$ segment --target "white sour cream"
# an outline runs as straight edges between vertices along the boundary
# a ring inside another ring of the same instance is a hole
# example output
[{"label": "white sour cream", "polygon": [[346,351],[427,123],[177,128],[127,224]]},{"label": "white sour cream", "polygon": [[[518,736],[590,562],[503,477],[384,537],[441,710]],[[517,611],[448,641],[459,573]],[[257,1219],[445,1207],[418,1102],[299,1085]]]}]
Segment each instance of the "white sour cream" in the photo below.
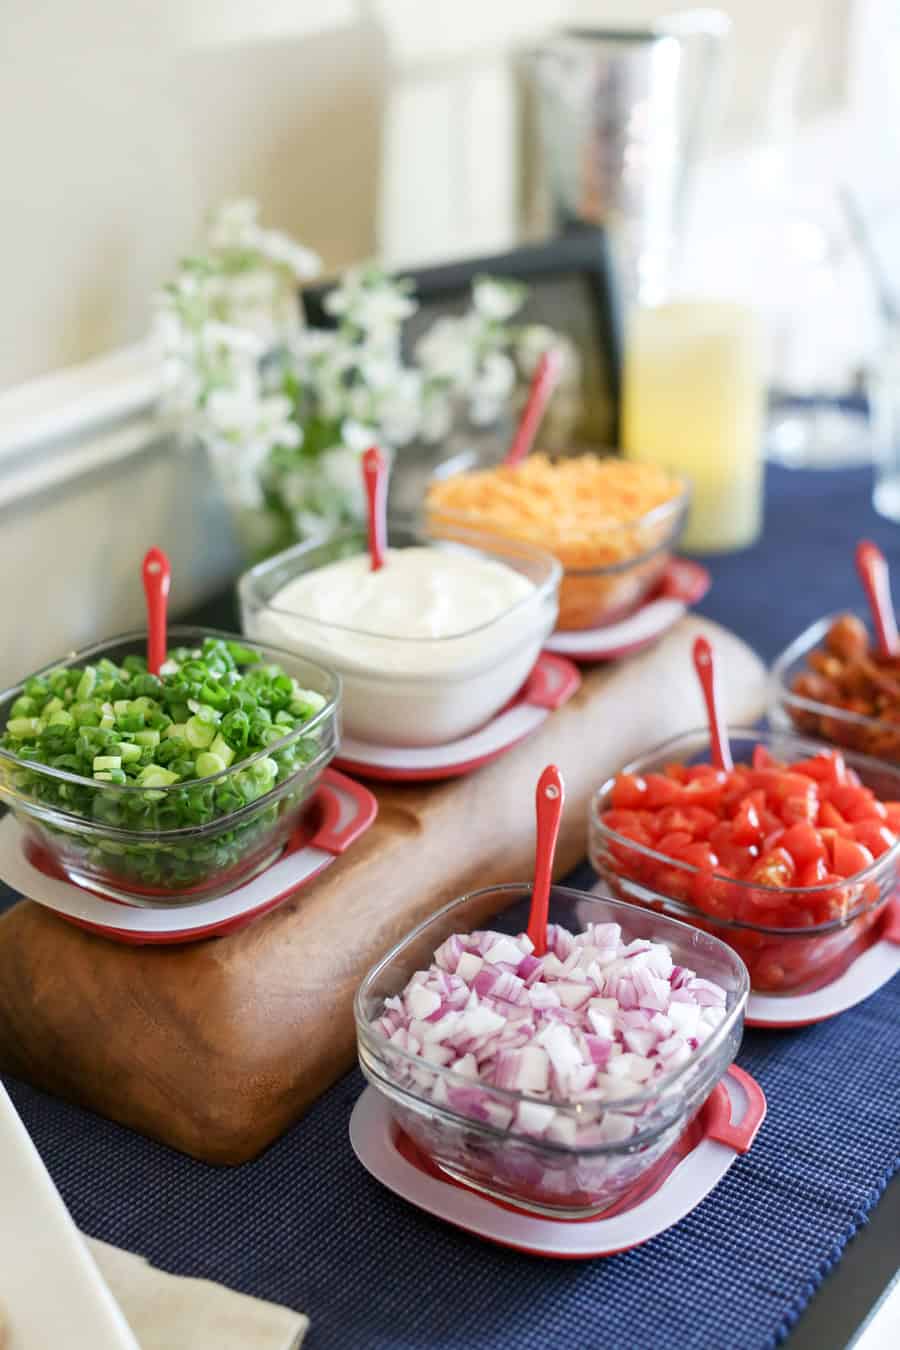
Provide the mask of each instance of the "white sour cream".
[{"label": "white sour cream", "polygon": [[349,736],[383,744],[415,745],[444,743],[482,725],[514,694],[528,674],[556,618],[556,594],[539,594],[534,582],[510,566],[462,548],[412,547],[387,551],[384,566],[373,573],[367,554],[343,559],[294,578],[249,618],[249,635],[305,655],[338,671],[343,678],[343,718]]},{"label": "white sour cream", "polygon": [[271,605],[281,612],[355,630],[354,651],[365,634],[382,637],[426,640],[460,636],[495,620],[535,591],[531,581],[505,564],[467,552],[424,547],[388,550],[383,567],[373,572],[367,555],[347,558],[295,578],[276,594]]}]

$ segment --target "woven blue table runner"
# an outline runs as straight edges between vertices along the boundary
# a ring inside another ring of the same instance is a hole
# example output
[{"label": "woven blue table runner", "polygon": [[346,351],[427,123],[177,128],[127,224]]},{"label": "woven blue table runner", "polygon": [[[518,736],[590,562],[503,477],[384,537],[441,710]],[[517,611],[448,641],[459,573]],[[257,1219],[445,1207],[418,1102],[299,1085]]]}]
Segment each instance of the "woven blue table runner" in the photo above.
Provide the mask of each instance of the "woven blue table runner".
[{"label": "woven blue table runner", "polygon": [[[363,1081],[356,1071],[342,1080],[260,1160],[235,1170],[212,1169],[19,1083],[8,1082],[12,1097],[78,1224],[89,1234],[142,1253],[167,1270],[209,1278],[304,1311],[313,1319],[307,1350],[738,1350],[758,1350],[780,1344],[900,1164],[900,978],[871,999],[831,1022],[789,1033],[747,1031],[739,1062],[764,1086],[770,1113],[750,1154],[736,1162],[718,1188],[679,1225],[636,1251],[587,1263],[541,1260],[490,1246],[424,1215],[380,1187],[358,1164],[348,1143],[348,1120]],[[855,539],[869,533],[900,563],[900,534],[871,515],[867,474],[793,474],[770,471],[766,535],[749,553],[712,562],[715,585],[702,610],[739,631],[767,660],[806,624],[828,610],[861,603],[850,560]],[[570,883],[590,884],[584,869]]]},{"label": "woven blue table runner", "polygon": [[[363,1081],[357,1071],[342,1080],[262,1158],[233,1171],[211,1168],[14,1081],[10,1093],[79,1226],[89,1234],[141,1253],[171,1272],[203,1276],[306,1312],[312,1319],[308,1350],[682,1350],[755,1350],[780,1343],[900,1164],[900,979],[863,1004],[829,1023],[790,1033],[748,1031],[738,1062],[762,1083],[770,1113],[749,1155],[737,1160],[719,1187],[686,1220],[640,1249],[585,1263],[544,1261],[497,1248],[433,1220],[383,1189],[359,1165],[349,1146],[347,1122]],[[586,869],[570,880],[588,886]]]}]

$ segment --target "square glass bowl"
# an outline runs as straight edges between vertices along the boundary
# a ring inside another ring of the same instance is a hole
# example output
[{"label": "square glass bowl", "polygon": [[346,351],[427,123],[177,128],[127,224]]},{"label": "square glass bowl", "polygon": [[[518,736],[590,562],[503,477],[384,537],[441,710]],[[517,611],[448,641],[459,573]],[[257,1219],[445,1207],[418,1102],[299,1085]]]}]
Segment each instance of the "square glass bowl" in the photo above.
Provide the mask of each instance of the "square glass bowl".
[{"label": "square glass bowl", "polygon": [[[578,631],[595,629],[617,622],[638,608],[660,582],[684,532],[690,503],[690,489],[685,483],[679,495],[631,521],[605,525],[597,534],[596,543],[590,549],[583,543],[568,549],[564,541],[547,545],[562,566],[557,627],[560,631]],[[498,533],[505,534],[501,520],[492,525],[485,519],[436,510],[427,513],[431,528],[496,529]],[[508,537],[515,537],[511,528]]]},{"label": "square glass bowl", "polygon": [[[818,620],[807,628],[779,655],[772,668],[770,679],[769,720],[771,725],[814,736],[837,746],[900,764],[900,707],[896,721],[872,717],[795,692],[793,685],[798,676],[811,674],[807,659],[813,652],[822,648],[830,628],[843,615],[834,614]],[[854,615],[865,622],[864,615]]]},{"label": "square glass bowl", "polygon": [[[643,938],[668,944],[674,960],[726,989],[726,1017],[688,1061],[629,1097],[551,1105],[570,1125],[573,1144],[557,1143],[522,1130],[517,1123],[519,1106],[548,1099],[482,1084],[396,1047],[371,1025],[383,1010],[386,997],[400,994],[415,971],[428,966],[436,949],[452,934],[487,928],[516,935],[527,928],[530,887],[513,884],[480,890],[452,901],[406,936],[367,974],[356,996],[355,1009],[359,1062],[368,1081],[387,1100],[393,1120],[435,1165],[456,1180],[519,1208],[569,1219],[596,1215],[618,1202],[673,1147],[737,1055],[750,983],[743,963],[723,942],[675,920],[611,899],[556,886],[550,892],[549,921],[577,933],[589,923],[619,923],[624,940]],[[596,1126],[614,1112],[619,1138],[598,1144]]]},{"label": "square glass bowl", "polygon": [[509,567],[532,582],[533,590],[491,621],[446,637],[433,639],[384,636],[342,624],[338,614],[332,624],[278,607],[279,591],[297,577],[347,557],[367,554],[366,531],[349,529],[324,542],[298,545],[249,570],[240,580],[238,590],[243,628],[252,638],[272,641],[336,668],[343,682],[343,722],[349,736],[378,745],[423,746],[448,743],[477,729],[503,708],[525,683],[556,620],[560,567],[552,557],[531,546],[463,530],[434,531],[391,525],[388,540],[390,548],[427,547],[471,552]]},{"label": "square glass bowl", "polygon": [[[730,944],[746,963],[754,991],[788,995],[815,989],[837,977],[870,937],[897,885],[900,868],[900,841],[862,872],[841,882],[809,887],[771,887],[700,869],[619,835],[604,823],[615,779],[611,778],[593,796],[589,810],[589,856],[593,867],[615,894],[630,902],[684,920]],[[710,761],[710,737],[705,729],[672,738],[621,770],[628,774],[662,773],[667,763],[697,764]],[[778,759],[793,760],[821,753],[823,746],[785,733],[733,729],[728,737],[735,765],[750,762],[755,745],[764,745]],[[845,761],[882,800],[900,800],[900,771],[877,761],[847,752]],[[767,921],[766,914],[782,914],[788,906],[794,921],[790,927]]]},{"label": "square glass bowl", "polygon": [[[278,856],[297,826],[304,805],[337,749],[340,682],[332,672],[285,652],[215,630],[174,626],[169,631],[169,647],[198,647],[209,636],[236,642],[257,651],[264,662],[278,664],[304,688],[315,690],[326,699],[324,707],[304,725],[253,755],[212,776],[153,788],[103,782],[30,761],[0,748],[0,803],[7,805],[50,865],[80,885],[116,899],[153,906],[170,906],[216,898],[265,868]],[[119,665],[128,654],[146,652],[146,633],[132,633],[93,646],[45,668],[39,675],[108,658]],[[268,756],[278,765],[275,785],[253,800],[252,769],[255,760]],[[0,726],[4,726],[26,681],[0,695]],[[122,826],[134,817],[132,802],[141,801],[141,829]]]}]

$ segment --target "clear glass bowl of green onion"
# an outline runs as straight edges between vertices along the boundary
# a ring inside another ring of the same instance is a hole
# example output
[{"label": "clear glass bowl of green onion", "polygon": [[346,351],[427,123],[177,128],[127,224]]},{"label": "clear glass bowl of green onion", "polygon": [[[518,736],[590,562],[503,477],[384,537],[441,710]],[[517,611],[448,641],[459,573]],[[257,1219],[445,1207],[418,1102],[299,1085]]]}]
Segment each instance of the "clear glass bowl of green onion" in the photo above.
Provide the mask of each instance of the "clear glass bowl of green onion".
[{"label": "clear glass bowl of green onion", "polygon": [[340,680],[333,672],[295,655],[211,629],[176,627],[169,630],[167,659],[157,676],[147,674],[145,634],[134,632],[91,647],[40,671],[0,695],[0,802],[12,811],[50,867],[97,892],[133,903],[168,906],[216,898],[263,869],[277,857],[299,824],[304,805],[336,751],[339,735]]}]

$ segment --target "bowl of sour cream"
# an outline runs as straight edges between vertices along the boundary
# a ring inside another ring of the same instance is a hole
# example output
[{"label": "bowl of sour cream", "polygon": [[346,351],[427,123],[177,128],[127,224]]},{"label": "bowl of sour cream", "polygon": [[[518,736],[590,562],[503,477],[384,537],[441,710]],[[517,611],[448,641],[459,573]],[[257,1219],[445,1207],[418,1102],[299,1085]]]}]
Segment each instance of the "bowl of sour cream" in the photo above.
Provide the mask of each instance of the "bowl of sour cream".
[{"label": "bowl of sour cream", "polygon": [[254,567],[239,580],[238,592],[244,631],[320,661],[340,674],[343,686],[343,721],[349,736],[376,745],[419,746],[442,744],[468,734],[491,719],[523,686],[556,622],[561,569],[557,560],[533,546],[463,529],[418,528],[390,525],[384,567],[372,571],[364,530],[346,530],[323,542],[302,543]]}]

